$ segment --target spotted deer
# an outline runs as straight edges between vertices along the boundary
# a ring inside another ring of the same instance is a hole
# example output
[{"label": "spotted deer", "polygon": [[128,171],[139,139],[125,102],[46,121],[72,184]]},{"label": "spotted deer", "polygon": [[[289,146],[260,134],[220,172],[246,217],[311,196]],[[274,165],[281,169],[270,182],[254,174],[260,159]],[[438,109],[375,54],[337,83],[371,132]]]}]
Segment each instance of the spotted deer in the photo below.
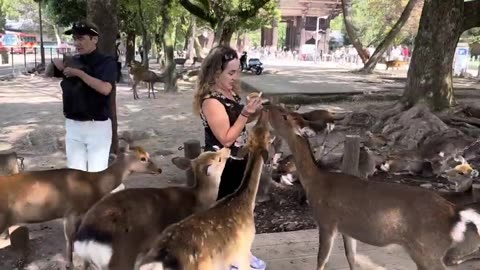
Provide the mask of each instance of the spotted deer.
[{"label": "spotted deer", "polygon": [[254,213],[255,199],[264,162],[267,158],[269,145],[272,141],[268,128],[267,114],[262,113],[256,124],[251,130],[247,144],[245,148],[249,153],[249,158],[241,186],[232,194],[224,198],[207,211],[195,214],[179,222],[168,227],[154,242],[145,255],[139,258],[138,265],[140,270],[179,269],[195,269],[200,270],[227,269],[232,265],[238,263],[241,270],[250,269],[249,259],[250,249],[255,236]]},{"label": "spotted deer", "polygon": [[72,246],[75,227],[83,214],[94,204],[122,183],[132,172],[151,173],[158,174],[162,172],[150,158],[149,154],[140,147],[132,147],[126,146],[114,162],[106,170],[99,172],[89,172],[66,168],[50,170],[25,172],[9,176],[0,176],[0,232],[6,231],[12,225],[44,222],[60,218],[64,218],[64,229],[66,240],[66,250],[67,262],[71,267],[72,261]]},{"label": "spotted deer", "polygon": [[[459,207],[449,202],[436,193],[427,189],[399,184],[383,182],[366,181],[354,176],[336,172],[330,172],[317,168],[307,137],[315,135],[316,131],[311,124],[297,113],[287,111],[279,106],[268,106],[270,123],[276,133],[286,140],[293,155],[301,183],[304,188],[318,226],[320,240],[317,265],[318,270],[324,270],[330,254],[335,235],[340,232],[343,236],[347,260],[351,269],[355,269],[356,240],[375,246],[386,246],[392,244],[403,246],[416,264],[419,270],[441,270],[446,269],[444,258],[448,251],[454,246],[458,249],[464,242],[464,235],[473,229],[476,236],[480,227],[480,214],[476,207]],[[472,222],[475,226],[466,226]]]},{"label": "spotted deer", "polygon": [[92,207],[85,215],[75,237],[74,248],[75,253],[84,259],[86,270],[89,264],[93,264],[99,269],[130,270],[134,268],[136,258],[143,248],[149,245],[154,236],[158,235],[169,225],[179,221],[196,212],[205,210],[215,203],[217,197],[221,176],[226,162],[230,155],[230,148],[223,148],[216,152],[203,152],[196,158],[192,160],[178,157],[171,161],[181,169],[192,169],[194,177],[194,187],[142,188],[129,189],[107,196]]}]

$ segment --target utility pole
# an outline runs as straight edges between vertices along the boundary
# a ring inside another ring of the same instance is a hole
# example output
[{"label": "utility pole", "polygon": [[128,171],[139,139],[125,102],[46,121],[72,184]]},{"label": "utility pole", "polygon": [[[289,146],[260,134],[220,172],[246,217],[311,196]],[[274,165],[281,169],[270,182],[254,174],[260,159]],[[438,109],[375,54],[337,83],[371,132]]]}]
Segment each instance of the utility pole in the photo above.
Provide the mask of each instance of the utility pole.
[{"label": "utility pole", "polygon": [[40,34],[40,49],[41,63],[44,67],[45,65],[45,56],[43,38],[43,31],[42,12],[42,0],[37,0],[37,1],[39,5],[39,16]]}]

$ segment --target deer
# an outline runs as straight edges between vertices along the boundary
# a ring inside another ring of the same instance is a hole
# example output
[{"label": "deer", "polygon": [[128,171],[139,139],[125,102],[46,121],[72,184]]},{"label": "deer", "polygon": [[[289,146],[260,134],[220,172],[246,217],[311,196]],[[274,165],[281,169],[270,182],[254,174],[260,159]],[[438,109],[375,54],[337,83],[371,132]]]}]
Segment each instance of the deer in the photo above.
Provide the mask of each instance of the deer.
[{"label": "deer", "polygon": [[[417,266],[418,270],[446,270],[444,259],[446,254],[454,244],[458,248],[463,245],[464,236],[471,229],[478,236],[480,225],[480,214],[476,207],[458,207],[434,192],[423,188],[394,183],[367,181],[355,176],[336,172],[329,172],[317,167],[307,138],[319,132],[309,121],[304,119],[297,113],[288,111],[278,106],[272,105],[268,107],[270,123],[275,132],[286,141],[293,155],[298,174],[318,226],[320,240],[317,263],[317,270],[324,270],[330,254],[335,235],[342,233],[347,260],[351,269],[355,269],[356,240],[375,246],[384,246],[395,244],[404,247]],[[469,222],[476,224],[467,228]],[[411,206],[415,201],[415,207]]]},{"label": "deer", "polygon": [[98,172],[88,172],[69,168],[24,172],[9,176],[0,176],[0,232],[7,230],[11,226],[19,224],[40,223],[60,218],[64,218],[64,230],[66,241],[66,249],[67,267],[72,266],[72,244],[76,226],[82,215],[94,204],[121,184],[132,172],[159,174],[163,171],[150,159],[149,154],[140,147],[131,147],[127,145],[110,166],[105,170]]},{"label": "deer", "polygon": [[137,266],[142,270],[165,269],[195,269],[200,270],[227,269],[238,262],[240,270],[250,269],[249,259],[250,249],[254,239],[255,233],[254,214],[255,200],[263,165],[268,156],[268,149],[272,139],[269,129],[267,116],[263,111],[256,123],[252,128],[246,145],[240,152],[240,157],[248,151],[249,157],[242,184],[234,193],[220,200],[211,208],[203,212],[194,214],[185,219],[166,228],[154,241],[153,245],[149,247],[145,255],[139,257]]},{"label": "deer", "polygon": [[160,233],[169,225],[177,222],[196,212],[206,210],[216,202],[222,173],[226,162],[230,155],[230,148],[223,148],[216,152],[210,151],[204,152],[194,159],[176,157],[171,160],[179,168],[185,170],[192,170],[194,186],[184,186],[161,188],[142,188],[128,189],[105,197],[91,208],[85,215],[76,233],[74,244],[74,252],[85,260],[84,270],[91,264],[100,269],[130,270],[134,268],[136,258],[143,248],[149,245],[154,236]]},{"label": "deer", "polygon": [[132,85],[134,100],[139,99],[137,91],[137,85],[142,81],[147,82],[148,90],[148,98],[150,98],[150,93],[152,93],[153,98],[155,98],[154,87],[155,82],[164,82],[164,78],[163,74],[159,75],[152,71],[144,67],[141,63],[136,61],[132,61],[132,62],[128,64],[130,77],[134,84]]}]

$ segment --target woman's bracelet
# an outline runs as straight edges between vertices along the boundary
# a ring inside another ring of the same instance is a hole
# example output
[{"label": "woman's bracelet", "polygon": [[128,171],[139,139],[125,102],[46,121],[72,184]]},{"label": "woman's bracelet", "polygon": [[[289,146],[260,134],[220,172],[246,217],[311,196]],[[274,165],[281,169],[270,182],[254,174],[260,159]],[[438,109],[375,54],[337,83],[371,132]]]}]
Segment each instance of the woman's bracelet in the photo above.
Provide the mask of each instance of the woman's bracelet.
[{"label": "woman's bracelet", "polygon": [[243,110],[241,113],[241,115],[247,118],[251,117],[250,116],[249,114],[244,112]]}]

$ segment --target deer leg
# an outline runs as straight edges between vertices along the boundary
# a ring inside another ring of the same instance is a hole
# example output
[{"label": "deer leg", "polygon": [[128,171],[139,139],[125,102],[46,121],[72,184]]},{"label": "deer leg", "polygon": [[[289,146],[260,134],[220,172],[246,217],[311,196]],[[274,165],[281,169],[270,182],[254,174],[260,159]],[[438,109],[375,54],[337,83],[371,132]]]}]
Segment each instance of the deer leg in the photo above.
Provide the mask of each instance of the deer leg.
[{"label": "deer leg", "polygon": [[444,260],[447,265],[453,265],[460,264],[466,261],[474,259],[480,259],[480,236],[478,235],[476,226],[472,224],[468,224],[468,227],[463,241],[459,243],[455,243],[453,247],[448,250]]},{"label": "deer leg", "polygon": [[461,257],[454,261],[446,262],[447,265],[451,266],[461,264],[468,261],[473,260],[479,260],[480,258],[480,250],[476,250],[476,251],[470,254],[463,257]]},{"label": "deer leg", "polygon": [[[422,244],[416,245],[412,247],[407,248],[408,252],[413,260],[417,266],[417,270],[445,270],[447,269],[443,261],[443,255],[437,254],[440,246],[441,248],[441,242],[436,248],[432,245],[419,246]],[[425,249],[429,249],[426,253]]]},{"label": "deer leg", "polygon": [[8,239],[10,235],[9,234],[9,229],[7,215],[5,214],[0,214],[0,239],[4,239],[6,240]]},{"label": "deer leg", "polygon": [[346,235],[343,235],[343,240],[344,244],[345,252],[350,269],[353,270],[355,269],[356,246],[356,240]]},{"label": "deer leg", "polygon": [[76,226],[77,222],[79,219],[77,216],[71,215],[64,218],[64,232],[66,240],[66,253],[67,265],[67,269],[73,269],[73,243],[74,237],[76,230]]},{"label": "deer leg", "polygon": [[139,99],[137,91],[137,87],[138,83],[137,81],[134,81],[132,88],[133,90],[134,100]]},{"label": "deer leg", "polygon": [[334,238],[336,234],[335,230],[332,228],[325,228],[319,227],[319,248],[317,260],[317,269],[320,270],[324,270],[326,264],[328,259],[334,242]]},{"label": "deer leg", "polygon": [[151,88],[152,94],[154,99],[156,99],[156,97],[154,91],[155,91],[154,86],[155,83],[153,81],[151,84]]}]

